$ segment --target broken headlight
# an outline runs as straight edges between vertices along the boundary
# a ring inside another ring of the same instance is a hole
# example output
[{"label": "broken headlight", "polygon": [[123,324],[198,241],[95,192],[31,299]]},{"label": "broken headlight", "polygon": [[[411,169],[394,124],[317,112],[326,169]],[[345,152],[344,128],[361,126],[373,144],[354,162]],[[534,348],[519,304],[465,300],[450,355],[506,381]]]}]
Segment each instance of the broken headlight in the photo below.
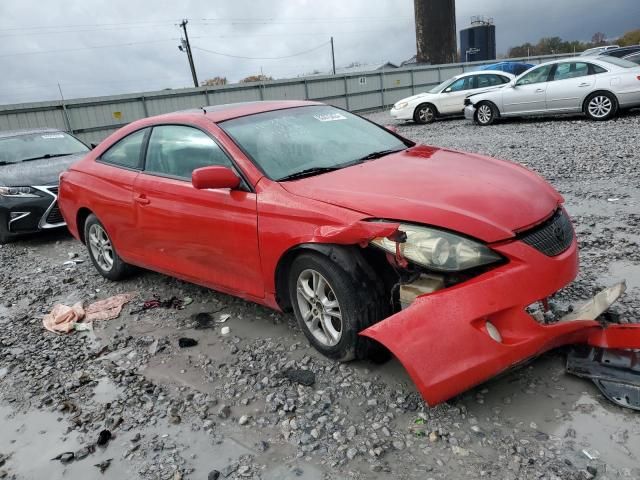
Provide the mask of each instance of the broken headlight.
[{"label": "broken headlight", "polygon": [[409,261],[432,270],[452,272],[465,270],[501,261],[502,257],[481,243],[441,230],[409,224],[401,224],[399,230],[404,241],[397,242],[387,237],[380,237],[371,241],[372,245],[379,247],[392,254],[397,254]]},{"label": "broken headlight", "polygon": [[0,197],[25,198],[38,198],[39,196],[36,190],[31,187],[26,186],[24,187],[4,187],[0,186]]}]

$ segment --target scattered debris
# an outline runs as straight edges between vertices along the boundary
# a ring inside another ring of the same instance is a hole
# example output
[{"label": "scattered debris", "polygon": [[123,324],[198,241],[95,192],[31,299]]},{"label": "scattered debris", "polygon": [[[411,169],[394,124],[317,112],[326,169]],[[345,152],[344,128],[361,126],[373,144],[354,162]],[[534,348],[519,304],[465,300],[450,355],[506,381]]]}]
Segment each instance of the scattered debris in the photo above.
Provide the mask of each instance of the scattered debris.
[{"label": "scattered debris", "polygon": [[217,321],[217,323],[224,323],[232,316],[229,314],[223,314],[222,316],[221,314]]},{"label": "scattered debris", "polygon": [[104,473],[109,467],[113,459],[112,460],[111,458],[104,461],[94,465],[94,466],[98,468],[101,474],[105,474]]},{"label": "scattered debris", "polygon": [[225,326],[221,328],[220,333],[223,335],[227,335],[229,334],[231,330],[230,328],[231,327]]},{"label": "scattered debris", "polygon": [[178,344],[180,348],[189,348],[198,345],[198,341],[192,338],[184,337],[180,337],[178,341]]},{"label": "scattered debris", "polygon": [[54,333],[68,333],[75,329],[75,325],[81,322],[90,323],[96,320],[108,320],[117,318],[120,314],[124,305],[135,297],[136,293],[127,293],[113,296],[106,299],[95,302],[84,308],[82,301],[77,303],[70,307],[62,304],[57,304],[53,307],[52,311],[43,318],[43,324],[46,329]]},{"label": "scattered debris", "polygon": [[175,295],[166,300],[160,300],[157,296],[152,299],[144,301],[144,302],[140,308],[131,312],[131,314],[138,314],[144,312],[148,310],[159,308],[170,308],[180,310],[184,309],[184,300],[179,299]]},{"label": "scattered debris", "polygon": [[100,432],[97,439],[96,444],[99,446],[106,446],[108,443],[112,438],[112,434],[110,430],[105,429]]},{"label": "scattered debris", "polygon": [[65,464],[69,463],[73,461],[75,456],[74,452],[64,452],[53,458],[52,461],[57,460],[64,464]]},{"label": "scattered debris", "polygon": [[208,480],[218,480],[220,477],[221,473],[217,470],[213,470],[208,474],[207,479]]}]

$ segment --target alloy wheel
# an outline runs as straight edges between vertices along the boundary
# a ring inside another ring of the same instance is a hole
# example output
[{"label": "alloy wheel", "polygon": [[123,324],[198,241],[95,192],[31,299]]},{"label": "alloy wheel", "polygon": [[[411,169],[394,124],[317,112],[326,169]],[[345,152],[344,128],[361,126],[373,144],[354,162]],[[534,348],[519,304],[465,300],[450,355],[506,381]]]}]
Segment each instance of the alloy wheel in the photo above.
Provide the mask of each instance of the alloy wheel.
[{"label": "alloy wheel", "polygon": [[106,232],[101,225],[97,224],[90,225],[88,240],[92,255],[99,267],[103,270],[108,272],[113,268],[114,262],[114,254],[111,242]]},{"label": "alloy wheel", "polygon": [[300,273],[297,282],[297,300],[300,313],[307,328],[317,341],[326,346],[334,346],[339,343],[342,335],[343,326],[341,308],[332,288],[325,278],[318,272],[312,269],[306,269]]},{"label": "alloy wheel", "polygon": [[430,122],[433,120],[434,114],[431,108],[431,107],[426,106],[421,108],[418,113],[418,116],[421,122],[426,123]]},{"label": "alloy wheel", "polygon": [[598,118],[603,118],[610,114],[613,107],[612,101],[608,97],[603,95],[599,95],[591,99],[588,106],[589,112],[593,117]]},{"label": "alloy wheel", "polygon": [[493,114],[492,110],[490,106],[486,104],[483,104],[479,106],[477,113],[478,120],[480,123],[485,124],[490,122],[493,115]]}]

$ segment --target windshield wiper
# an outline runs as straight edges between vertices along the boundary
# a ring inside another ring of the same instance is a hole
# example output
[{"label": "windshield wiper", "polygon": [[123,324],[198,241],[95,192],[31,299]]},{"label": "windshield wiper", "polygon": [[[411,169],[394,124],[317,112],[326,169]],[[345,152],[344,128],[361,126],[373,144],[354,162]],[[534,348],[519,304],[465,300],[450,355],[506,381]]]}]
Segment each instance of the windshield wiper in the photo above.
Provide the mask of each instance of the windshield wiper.
[{"label": "windshield wiper", "polygon": [[286,176],[277,180],[280,181],[285,181],[302,178],[319,174],[333,171],[338,170],[345,166],[334,166],[332,167],[315,167],[306,169]]},{"label": "windshield wiper", "polygon": [[71,153],[60,153],[58,154],[46,154],[41,156],[24,159],[23,159],[19,162],[24,162],[36,160],[60,157],[72,155]]},{"label": "windshield wiper", "polygon": [[355,162],[357,163],[364,162],[364,161],[376,159],[394,153],[404,150],[404,149],[400,148],[402,149],[392,149],[384,150],[373,152],[360,158]]}]

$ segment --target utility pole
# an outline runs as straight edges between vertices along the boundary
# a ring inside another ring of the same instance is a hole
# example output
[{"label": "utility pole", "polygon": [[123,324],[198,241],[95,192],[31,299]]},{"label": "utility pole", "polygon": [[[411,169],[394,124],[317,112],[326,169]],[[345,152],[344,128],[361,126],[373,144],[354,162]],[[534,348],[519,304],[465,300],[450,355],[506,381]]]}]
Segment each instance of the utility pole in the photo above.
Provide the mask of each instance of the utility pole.
[{"label": "utility pole", "polygon": [[[195,88],[200,86],[199,85],[197,77],[194,63],[191,49],[188,36],[186,25],[188,24],[188,20],[184,18],[180,25],[183,29],[185,38],[184,47],[188,56],[191,72]],[[182,46],[177,47],[182,51],[183,50]]]},{"label": "utility pole", "polygon": [[334,40],[332,36],[330,40],[331,46],[332,64],[332,68],[333,74],[335,77],[336,73],[335,61],[334,44]]}]

